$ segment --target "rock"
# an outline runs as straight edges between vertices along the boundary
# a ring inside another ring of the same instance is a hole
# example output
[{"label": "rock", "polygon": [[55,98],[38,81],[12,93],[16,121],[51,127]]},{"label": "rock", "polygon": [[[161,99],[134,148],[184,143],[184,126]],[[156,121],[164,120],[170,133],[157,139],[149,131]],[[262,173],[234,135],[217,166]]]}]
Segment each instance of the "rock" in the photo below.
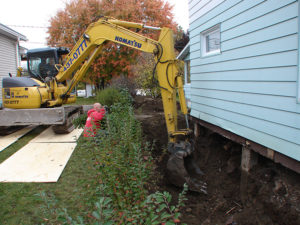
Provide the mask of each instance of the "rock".
[{"label": "rock", "polygon": [[192,208],[187,208],[185,211],[189,213],[192,212]]},{"label": "rock", "polygon": [[241,160],[239,155],[233,155],[235,156],[231,156],[227,162],[226,173],[229,174],[233,172],[240,167]]},{"label": "rock", "polygon": [[275,187],[273,189],[274,192],[282,196],[286,194],[287,194],[286,186],[283,182],[282,180],[276,180],[275,183]]}]

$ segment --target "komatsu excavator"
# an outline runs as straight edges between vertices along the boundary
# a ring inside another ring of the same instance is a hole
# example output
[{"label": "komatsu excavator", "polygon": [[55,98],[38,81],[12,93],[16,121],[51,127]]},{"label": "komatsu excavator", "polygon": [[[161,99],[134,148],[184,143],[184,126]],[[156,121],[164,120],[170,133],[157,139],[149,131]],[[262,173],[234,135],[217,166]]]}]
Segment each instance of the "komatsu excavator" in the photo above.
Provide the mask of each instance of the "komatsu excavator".
[{"label": "komatsu excavator", "polygon": [[[91,23],[70,52],[65,49],[59,48],[52,48],[29,51],[27,55],[29,73],[32,77],[8,77],[3,79],[3,90],[2,92],[4,109],[0,110],[0,126],[24,125],[33,124],[56,124],[54,131],[58,133],[69,132],[72,128],[70,120],[78,114],[78,109],[63,107],[63,104],[70,103],[75,101],[75,95],[71,93],[78,81],[83,78],[91,64],[100,53],[104,45],[109,41],[145,52],[153,54],[156,62],[154,70],[157,72],[157,76],[162,98],[165,118],[169,139],[168,150],[171,154],[167,164],[168,177],[173,184],[180,186],[187,182],[190,190],[201,192],[206,192],[204,183],[192,179],[185,168],[184,161],[185,157],[190,157],[193,151],[193,146],[191,138],[193,132],[188,127],[184,129],[178,129],[177,122],[177,114],[176,93],[178,93],[182,113],[187,117],[187,108],[184,94],[182,78],[178,72],[177,65],[177,61],[174,50],[173,31],[168,28],[160,28],[148,26],[138,23],[117,20],[113,18],[102,17],[97,22]],[[133,29],[139,30],[144,28],[161,31],[158,41],[148,38],[137,33]],[[63,64],[61,58],[63,54],[67,54]],[[195,171],[199,171],[197,167]]]}]

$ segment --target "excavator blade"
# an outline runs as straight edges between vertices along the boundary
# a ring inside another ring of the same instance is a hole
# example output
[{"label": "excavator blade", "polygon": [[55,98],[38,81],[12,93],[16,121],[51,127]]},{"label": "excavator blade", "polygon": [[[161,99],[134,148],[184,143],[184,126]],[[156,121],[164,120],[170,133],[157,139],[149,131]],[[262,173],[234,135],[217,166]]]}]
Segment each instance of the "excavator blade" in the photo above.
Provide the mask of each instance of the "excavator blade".
[{"label": "excavator blade", "polygon": [[189,190],[192,191],[203,193],[207,194],[207,184],[197,178],[193,178],[193,177],[189,175],[188,171],[185,166],[193,167],[191,168],[199,175],[203,175],[203,172],[199,168],[195,162],[192,155],[193,150],[193,146],[188,142],[181,142],[179,143],[169,143],[168,150],[171,154],[167,163],[167,176],[170,182],[176,186],[181,187],[186,183],[187,183]]}]

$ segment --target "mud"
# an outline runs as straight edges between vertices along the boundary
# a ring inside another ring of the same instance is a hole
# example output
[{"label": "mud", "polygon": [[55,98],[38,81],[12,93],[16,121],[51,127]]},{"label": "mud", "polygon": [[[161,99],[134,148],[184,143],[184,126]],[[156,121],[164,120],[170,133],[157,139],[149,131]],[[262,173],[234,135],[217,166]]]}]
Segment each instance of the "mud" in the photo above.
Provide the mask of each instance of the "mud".
[{"label": "mud", "polygon": [[[252,169],[248,175],[241,172],[240,166],[241,152],[241,146],[234,143],[215,133],[211,132],[205,128],[201,128],[200,137],[196,140],[196,160],[198,165],[206,175],[200,178],[207,182],[208,186],[208,195],[188,191],[186,204],[182,211],[182,215],[181,222],[188,224],[223,224],[227,225],[232,224],[253,225],[251,224],[285,225],[295,225],[300,224],[300,175],[273,162],[261,156],[258,156],[258,164]],[[141,122],[143,129],[143,133],[146,141],[154,142],[153,156],[156,163],[156,182],[155,187],[150,187],[151,191],[160,190],[165,190],[171,193],[175,202],[178,195],[182,189],[172,186],[165,177],[165,171],[168,155],[166,148],[168,140],[161,100],[138,96],[135,99],[135,112],[137,117]],[[183,117],[179,115],[179,124],[183,127],[185,123]]]}]

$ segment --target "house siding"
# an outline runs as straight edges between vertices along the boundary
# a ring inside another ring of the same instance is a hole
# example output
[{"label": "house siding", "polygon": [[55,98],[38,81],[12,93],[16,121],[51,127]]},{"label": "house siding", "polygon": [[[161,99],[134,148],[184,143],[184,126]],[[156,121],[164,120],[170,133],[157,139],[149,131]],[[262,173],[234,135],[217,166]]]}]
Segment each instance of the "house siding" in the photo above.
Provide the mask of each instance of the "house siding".
[{"label": "house siding", "polygon": [[[298,1],[292,0],[279,1],[275,0],[259,0],[243,1],[239,0],[221,1],[213,1],[215,5],[211,7],[212,1],[191,0],[189,4],[190,16],[190,50],[191,72],[191,115],[195,117],[218,126],[300,161],[300,105],[297,101],[297,94],[299,90],[298,78],[299,74],[298,44],[299,40],[298,31],[299,15]],[[221,34],[221,54],[205,57],[201,57],[200,33],[217,24],[220,24]]]},{"label": "house siding", "polygon": [[[0,34],[0,91],[2,97],[2,77],[7,77],[10,72],[13,76],[16,76],[17,61],[16,48],[17,41],[4,35]],[[2,104],[2,98],[1,96],[0,101],[0,107]]]}]

